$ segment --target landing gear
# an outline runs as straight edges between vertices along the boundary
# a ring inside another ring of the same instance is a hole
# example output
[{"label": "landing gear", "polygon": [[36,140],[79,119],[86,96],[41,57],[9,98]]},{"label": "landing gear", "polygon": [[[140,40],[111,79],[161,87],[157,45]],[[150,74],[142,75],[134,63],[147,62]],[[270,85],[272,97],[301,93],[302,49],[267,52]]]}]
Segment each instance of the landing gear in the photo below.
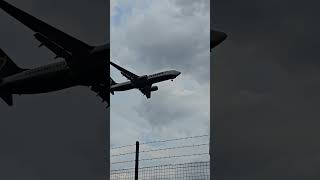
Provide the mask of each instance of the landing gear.
[{"label": "landing gear", "polygon": [[173,82],[173,79],[170,80]]}]

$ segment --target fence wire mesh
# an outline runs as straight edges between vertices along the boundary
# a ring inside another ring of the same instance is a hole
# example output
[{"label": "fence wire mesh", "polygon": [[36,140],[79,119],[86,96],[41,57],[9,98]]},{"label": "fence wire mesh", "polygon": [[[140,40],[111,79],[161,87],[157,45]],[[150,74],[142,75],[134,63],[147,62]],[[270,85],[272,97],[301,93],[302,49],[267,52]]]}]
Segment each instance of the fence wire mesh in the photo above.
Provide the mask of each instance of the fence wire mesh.
[{"label": "fence wire mesh", "polygon": [[[197,136],[164,140],[144,142],[140,143],[138,178],[140,180],[210,180],[210,169],[208,135],[203,135],[201,136]],[[135,180],[135,145],[131,145],[127,145],[111,148],[111,163],[110,180]]]},{"label": "fence wire mesh", "polygon": [[[139,168],[139,174],[138,176],[139,180],[177,180],[175,179],[184,180],[209,180],[210,178],[210,162],[208,161],[204,161],[202,162],[196,162],[180,164],[168,164],[166,165],[154,166]],[[135,173],[135,168],[129,168],[131,169],[112,170],[110,179],[113,180],[127,180],[131,179],[133,180],[135,176],[134,171]]]}]

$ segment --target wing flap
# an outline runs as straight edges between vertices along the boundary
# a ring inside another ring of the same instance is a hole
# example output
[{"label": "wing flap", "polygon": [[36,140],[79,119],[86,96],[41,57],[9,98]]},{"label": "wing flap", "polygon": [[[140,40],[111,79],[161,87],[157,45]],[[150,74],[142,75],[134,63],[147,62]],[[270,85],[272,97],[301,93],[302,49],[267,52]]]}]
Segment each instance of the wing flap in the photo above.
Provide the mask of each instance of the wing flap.
[{"label": "wing flap", "polygon": [[135,78],[128,74],[124,72],[121,72],[121,74],[125,77],[130,80],[134,80]]},{"label": "wing flap", "polygon": [[68,59],[72,56],[67,52],[69,51],[67,51],[60,46],[55,43],[51,41],[46,37],[39,33],[34,34],[35,38],[41,42],[41,45],[40,46],[44,45],[45,46],[49,49],[56,54],[56,58],[61,57],[67,59]]},{"label": "wing flap", "polygon": [[145,86],[144,88],[139,88],[139,89],[143,95],[144,95],[148,98],[147,99],[151,98],[151,85],[147,85],[149,86]]}]

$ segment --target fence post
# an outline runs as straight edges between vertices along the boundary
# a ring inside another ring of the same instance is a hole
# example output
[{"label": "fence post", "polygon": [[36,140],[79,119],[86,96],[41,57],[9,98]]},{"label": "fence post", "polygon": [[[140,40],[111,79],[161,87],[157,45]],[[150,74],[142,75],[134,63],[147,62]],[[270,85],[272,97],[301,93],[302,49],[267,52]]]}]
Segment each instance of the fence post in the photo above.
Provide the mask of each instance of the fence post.
[{"label": "fence post", "polygon": [[139,162],[139,141],[136,141],[136,151],[135,166],[135,180],[138,180],[138,176]]}]

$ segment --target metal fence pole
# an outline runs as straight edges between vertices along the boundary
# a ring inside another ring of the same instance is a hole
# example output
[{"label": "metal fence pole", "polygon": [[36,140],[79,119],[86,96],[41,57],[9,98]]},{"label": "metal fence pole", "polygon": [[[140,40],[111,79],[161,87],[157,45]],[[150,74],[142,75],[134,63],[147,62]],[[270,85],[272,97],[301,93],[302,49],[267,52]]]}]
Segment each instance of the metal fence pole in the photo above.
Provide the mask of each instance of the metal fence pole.
[{"label": "metal fence pole", "polygon": [[139,141],[136,141],[136,152],[135,167],[135,180],[138,180],[138,176],[139,162]]}]

